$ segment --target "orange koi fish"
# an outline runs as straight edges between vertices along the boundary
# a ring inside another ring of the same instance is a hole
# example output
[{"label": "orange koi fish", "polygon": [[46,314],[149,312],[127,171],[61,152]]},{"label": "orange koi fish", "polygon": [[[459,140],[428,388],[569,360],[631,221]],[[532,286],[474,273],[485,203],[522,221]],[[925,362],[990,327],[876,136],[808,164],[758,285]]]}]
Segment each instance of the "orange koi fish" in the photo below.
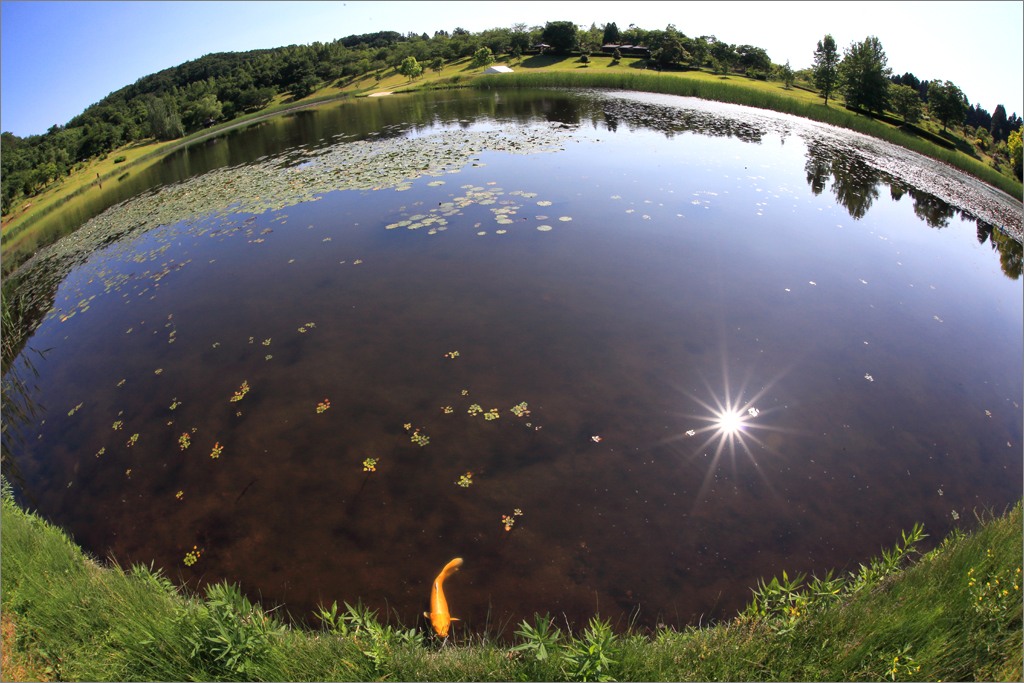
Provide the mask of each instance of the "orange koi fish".
[{"label": "orange koi fish", "polygon": [[443,581],[458,571],[463,562],[462,558],[455,558],[448,562],[434,580],[430,596],[430,611],[423,614],[429,619],[437,635],[447,639],[451,621],[457,621],[457,618],[451,617],[443,590]]}]

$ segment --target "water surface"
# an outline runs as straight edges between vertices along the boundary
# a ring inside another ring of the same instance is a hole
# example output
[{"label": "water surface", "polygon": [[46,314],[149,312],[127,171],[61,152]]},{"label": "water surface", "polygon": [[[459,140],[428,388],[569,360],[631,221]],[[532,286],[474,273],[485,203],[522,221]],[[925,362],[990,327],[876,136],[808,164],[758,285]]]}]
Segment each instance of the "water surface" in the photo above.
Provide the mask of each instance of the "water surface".
[{"label": "water surface", "polygon": [[1021,497],[1022,312],[1020,270],[1020,205],[913,153],[787,116],[681,98],[632,93],[447,93],[336,105],[276,120],[166,161],[179,179],[106,213],[39,263],[61,276],[51,309],[14,370],[31,377],[33,417],[16,425],[12,460],[4,466],[24,502],[67,529],[88,551],[126,563],[151,561],[190,586],[224,578],[303,619],[319,604],[358,600],[415,624],[436,573],[452,556],[465,558],[463,570],[445,586],[460,629],[503,628],[540,611],[580,624],[594,613],[647,626],[732,616],[758,579],[787,571],[852,570],[919,521],[934,538],[973,518],[971,510],[1006,506]]}]

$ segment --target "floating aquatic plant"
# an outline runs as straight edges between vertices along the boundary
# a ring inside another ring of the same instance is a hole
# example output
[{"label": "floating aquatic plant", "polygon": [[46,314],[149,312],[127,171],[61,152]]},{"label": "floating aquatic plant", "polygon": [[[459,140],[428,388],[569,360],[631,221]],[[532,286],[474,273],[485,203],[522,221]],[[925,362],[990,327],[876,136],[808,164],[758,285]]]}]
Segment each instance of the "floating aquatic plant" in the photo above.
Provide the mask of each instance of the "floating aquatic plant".
[{"label": "floating aquatic plant", "polygon": [[189,448],[191,444],[191,440],[190,435],[187,431],[179,436],[178,442],[181,450],[185,450]]},{"label": "floating aquatic plant", "polygon": [[232,402],[237,402],[242,400],[250,390],[250,388],[247,381],[243,381],[239,389],[234,394],[230,400]]},{"label": "floating aquatic plant", "polygon": [[210,454],[210,459],[218,459],[223,451],[223,447],[217,442],[216,442]]},{"label": "floating aquatic plant", "polygon": [[325,398],[324,400],[317,404],[316,409],[317,414],[321,414],[325,412],[330,408],[330,403],[329,399]]},{"label": "floating aquatic plant", "polygon": [[461,475],[459,479],[456,483],[459,487],[467,488],[472,485],[472,476],[473,476],[471,471],[467,471],[464,475]]},{"label": "floating aquatic plant", "polygon": [[516,521],[514,516],[510,515],[502,515],[502,523],[504,526],[506,532],[511,531]]},{"label": "floating aquatic plant", "polygon": [[493,408],[488,411],[484,413],[485,420],[490,421],[498,419],[501,416],[497,408]]},{"label": "floating aquatic plant", "polygon": [[271,338],[267,338],[262,341],[262,345],[265,346],[270,346],[271,344],[272,339]]},{"label": "floating aquatic plant", "polygon": [[422,434],[418,428],[411,434],[411,441],[422,447],[428,445],[430,440],[426,434]]},{"label": "floating aquatic plant", "polygon": [[448,405],[449,406],[444,406],[443,405],[442,410],[444,414],[450,414],[454,412],[452,406]]},{"label": "floating aquatic plant", "polygon": [[365,472],[375,472],[378,459],[376,458],[369,457],[364,459],[362,463],[364,473]]},{"label": "floating aquatic plant", "polygon": [[522,402],[514,406],[510,409],[513,414],[519,417],[529,416],[530,412],[528,408],[528,404],[526,402]]},{"label": "floating aquatic plant", "polygon": [[181,405],[181,401],[180,403],[176,398],[173,398],[171,404],[169,405],[169,409],[173,411],[174,410]]},{"label": "floating aquatic plant", "polygon": [[67,414],[69,417],[74,415],[83,405],[83,403],[79,403],[71,409]]},{"label": "floating aquatic plant", "polygon": [[459,357],[460,354],[458,350],[454,350],[444,354],[444,357],[451,359],[455,359],[455,358]]},{"label": "floating aquatic plant", "polygon": [[192,550],[187,553],[184,558],[183,561],[186,566],[191,566],[195,564],[200,559],[202,552],[194,545]]},{"label": "floating aquatic plant", "polygon": [[101,447],[94,456],[98,458],[105,454],[106,450],[105,447]]},{"label": "floating aquatic plant", "polygon": [[482,408],[479,404],[475,404],[470,405],[467,411],[470,416],[475,416],[483,412]]},{"label": "floating aquatic plant", "polygon": [[131,447],[135,445],[139,438],[139,434],[137,433],[132,434],[127,442],[127,447]]},{"label": "floating aquatic plant", "polygon": [[116,420],[112,425],[112,427],[114,431],[118,431],[122,429],[123,425],[123,421],[121,420]]},{"label": "floating aquatic plant", "polygon": [[600,443],[603,439],[604,438],[598,435],[595,435],[590,438],[596,443]]}]

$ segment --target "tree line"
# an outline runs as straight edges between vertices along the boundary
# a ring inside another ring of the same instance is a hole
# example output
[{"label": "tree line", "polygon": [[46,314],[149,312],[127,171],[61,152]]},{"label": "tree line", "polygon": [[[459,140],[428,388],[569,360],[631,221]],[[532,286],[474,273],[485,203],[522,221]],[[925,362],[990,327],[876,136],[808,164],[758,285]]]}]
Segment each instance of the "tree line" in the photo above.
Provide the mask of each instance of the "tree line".
[{"label": "tree line", "polygon": [[[643,54],[647,67],[661,70],[709,68],[720,74],[736,73],[759,79],[779,78],[791,86],[797,74],[787,65],[773,64],[764,48],[731,44],[709,35],[689,37],[670,24],[663,30],[648,30],[631,25],[621,31],[614,22],[584,29],[568,21],[553,21],[542,27],[520,24],[473,33],[461,28],[429,35],[386,31],[349,36],[332,41],[234,53],[214,53],[147,76],[101,99],[63,125],[53,125],[45,134],[20,137],[5,131],[0,136],[0,208],[5,216],[23,199],[33,196],[92,158],[101,157],[126,144],[146,139],[171,140],[264,107],[282,93],[300,100],[327,84],[342,84],[372,74],[379,80],[391,71],[415,79],[426,67],[440,72],[445,63],[470,57],[474,66],[486,65],[502,54],[514,60],[533,53],[579,54],[584,62],[596,52]],[[883,49],[876,37],[852,44],[841,57],[831,35],[818,42],[809,76],[827,102],[840,92],[849,106],[875,112],[894,111],[908,123],[918,120],[925,109],[945,126],[967,124],[980,143],[1017,153],[1015,167],[1020,178],[1020,119],[1015,113],[1008,118],[1001,103],[991,115],[976,104],[972,108],[960,89],[948,81],[919,81],[913,74],[891,75]]]}]

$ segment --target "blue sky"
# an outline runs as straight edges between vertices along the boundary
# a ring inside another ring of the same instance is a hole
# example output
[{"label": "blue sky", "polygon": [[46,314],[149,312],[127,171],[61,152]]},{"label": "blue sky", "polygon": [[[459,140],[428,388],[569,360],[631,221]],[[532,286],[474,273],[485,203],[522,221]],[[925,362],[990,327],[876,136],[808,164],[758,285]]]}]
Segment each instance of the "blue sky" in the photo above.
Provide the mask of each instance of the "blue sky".
[{"label": "blue sky", "polygon": [[239,51],[332,40],[354,34],[383,30],[434,34],[436,30],[462,27],[473,32],[522,23],[531,26],[567,19],[582,25],[616,22],[620,29],[633,24],[651,30],[671,23],[688,36],[712,34],[730,43],[762,46],[776,64],[788,61],[796,69],[810,66],[815,43],[830,32],[841,49],[872,34],[880,39],[894,73],[912,72],[921,79],[948,79],[957,84],[970,100],[991,112],[1002,102],[1009,113],[1024,114],[1024,1],[854,2],[825,1],[813,2],[648,2],[644,1],[526,2],[484,0],[455,2],[283,1],[81,1],[3,0],[0,4],[0,129],[24,136],[41,133],[54,124],[63,124],[98,100],[144,76],[212,52]]}]

